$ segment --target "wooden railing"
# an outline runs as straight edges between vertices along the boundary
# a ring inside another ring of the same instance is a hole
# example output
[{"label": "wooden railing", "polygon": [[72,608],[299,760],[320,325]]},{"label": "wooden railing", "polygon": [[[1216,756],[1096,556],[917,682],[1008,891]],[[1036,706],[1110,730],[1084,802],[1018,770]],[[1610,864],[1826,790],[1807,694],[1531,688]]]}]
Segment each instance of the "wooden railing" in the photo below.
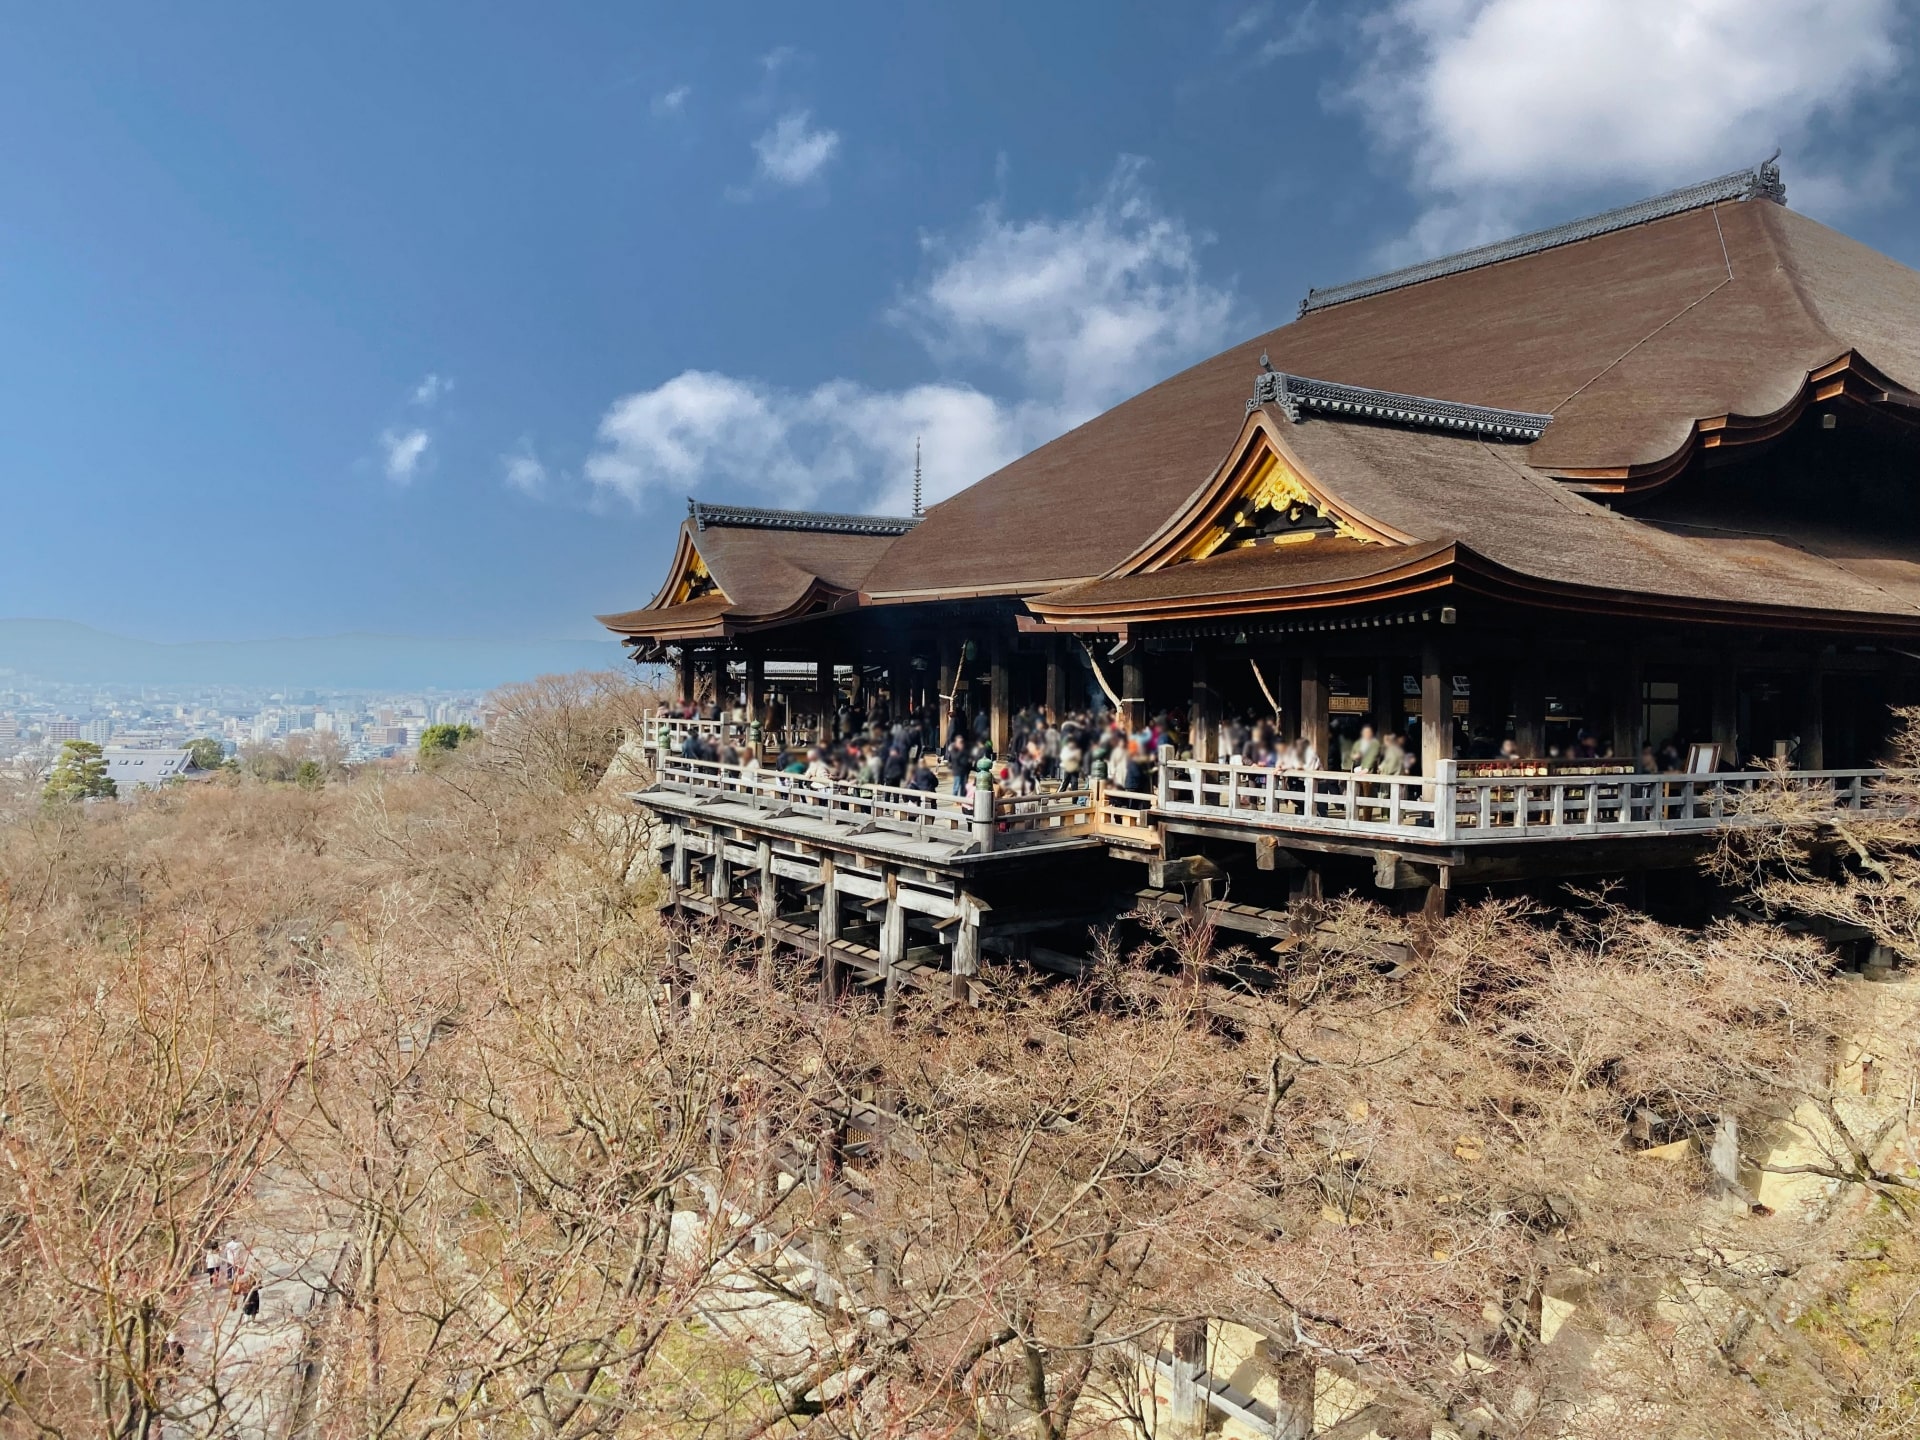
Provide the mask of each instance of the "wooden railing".
[{"label": "wooden railing", "polygon": [[1607,835],[1693,834],[1751,820],[1749,796],[1778,785],[1827,792],[1838,807],[1857,810],[1872,804],[1872,783],[1882,772],[1867,769],[1790,772],[1784,779],[1767,770],[1703,776],[1667,775],[1463,776],[1447,761],[1435,777],[1395,777],[1327,771],[1289,772],[1235,764],[1211,764],[1161,758],[1155,811],[1174,817],[1211,819],[1272,828],[1462,843]]},{"label": "wooden railing", "polygon": [[803,817],[856,829],[883,830],[916,839],[965,840],[976,853],[1087,838],[1093,831],[1093,811],[1087,790],[1065,790],[999,798],[986,789],[969,797],[851,781],[809,781],[805,777],[757,767],[691,759],[666,751],[655,758],[655,775],[658,788],[719,800],[733,799],[768,812],[768,818]]},{"label": "wooden railing", "polygon": [[[751,725],[728,719],[700,719],[645,712],[638,731],[643,749],[656,752],[663,750],[678,755],[682,753],[688,736],[694,733],[716,748],[724,742],[744,747],[750,743],[755,733]],[[774,729],[763,727],[758,733],[761,749],[767,753],[815,744],[812,732],[796,728]]]}]

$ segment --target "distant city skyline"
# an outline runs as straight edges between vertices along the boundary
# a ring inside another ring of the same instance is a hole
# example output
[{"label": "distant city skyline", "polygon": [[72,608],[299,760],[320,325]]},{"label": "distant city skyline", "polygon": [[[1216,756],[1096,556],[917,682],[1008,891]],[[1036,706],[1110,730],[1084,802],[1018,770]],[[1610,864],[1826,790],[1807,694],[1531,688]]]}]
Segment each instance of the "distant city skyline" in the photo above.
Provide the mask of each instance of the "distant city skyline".
[{"label": "distant city skyline", "polygon": [[123,3],[20,10],[0,63],[0,585],[0,616],[61,618],[151,643],[373,633],[548,643],[598,640],[592,615],[645,603],[690,494],[745,504],[903,510],[920,441],[930,503],[1161,376],[1288,317],[1304,290],[1758,162],[1782,145],[1790,203],[1909,263],[1916,261],[1913,15],[1893,0],[1499,0],[943,7],[848,6],[750,14],[650,5],[530,9],[350,4],[314,14],[229,4],[168,11]]}]

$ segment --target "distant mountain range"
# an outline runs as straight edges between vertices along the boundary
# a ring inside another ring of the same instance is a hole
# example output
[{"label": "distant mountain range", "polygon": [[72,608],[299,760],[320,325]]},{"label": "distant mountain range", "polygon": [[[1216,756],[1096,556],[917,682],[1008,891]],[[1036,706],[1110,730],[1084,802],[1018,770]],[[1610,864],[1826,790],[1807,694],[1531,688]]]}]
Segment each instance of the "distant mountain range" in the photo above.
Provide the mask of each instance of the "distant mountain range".
[{"label": "distant mountain range", "polygon": [[614,669],[628,663],[616,641],[445,639],[360,633],[256,641],[157,643],[126,638],[66,620],[0,618],[0,671],[57,683],[156,685],[230,685],[276,689],[394,690],[417,689],[480,690],[546,673]]}]

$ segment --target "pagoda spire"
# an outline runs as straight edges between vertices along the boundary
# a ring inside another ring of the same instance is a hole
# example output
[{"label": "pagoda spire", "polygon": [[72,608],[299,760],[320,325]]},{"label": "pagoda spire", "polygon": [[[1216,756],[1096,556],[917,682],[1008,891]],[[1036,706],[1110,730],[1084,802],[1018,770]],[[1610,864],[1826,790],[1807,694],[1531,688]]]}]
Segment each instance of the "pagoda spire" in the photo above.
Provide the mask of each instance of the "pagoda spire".
[{"label": "pagoda spire", "polygon": [[921,460],[921,438],[916,436],[912,505],[912,515],[917,518],[924,514],[922,469]]}]

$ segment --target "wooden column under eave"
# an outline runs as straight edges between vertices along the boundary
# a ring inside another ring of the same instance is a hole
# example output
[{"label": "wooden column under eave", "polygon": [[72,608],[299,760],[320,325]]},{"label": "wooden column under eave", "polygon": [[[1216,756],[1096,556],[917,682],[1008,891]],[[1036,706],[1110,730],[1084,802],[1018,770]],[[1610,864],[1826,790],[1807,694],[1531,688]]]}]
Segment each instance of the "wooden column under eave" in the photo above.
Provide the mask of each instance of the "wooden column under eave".
[{"label": "wooden column under eave", "polygon": [[1146,729],[1146,711],[1144,653],[1136,646],[1122,662],[1121,707],[1121,720],[1129,736]]},{"label": "wooden column under eave", "polygon": [[1437,776],[1441,762],[1454,758],[1454,728],[1451,710],[1451,683],[1439,645],[1429,640],[1421,649],[1421,775],[1428,777]]},{"label": "wooden column under eave", "polygon": [[948,659],[943,648],[938,673],[938,694],[936,698],[938,735],[934,737],[932,748],[936,755],[944,747],[951,735],[953,720],[952,713],[955,696],[957,661]]},{"label": "wooden column under eave", "polygon": [[1824,693],[1823,674],[1817,664],[1804,675],[1801,691],[1801,706],[1798,729],[1800,743],[1795,767],[1804,770],[1819,770],[1825,768],[1824,745]]},{"label": "wooden column under eave", "polygon": [[756,648],[747,650],[744,661],[744,706],[748,723],[766,724],[767,718],[764,712],[765,694],[765,656]]},{"label": "wooden column under eave", "polygon": [[1288,743],[1300,737],[1300,720],[1302,696],[1302,662],[1299,657],[1290,655],[1280,659],[1276,666],[1262,665],[1262,672],[1271,676],[1277,671],[1278,676],[1276,697],[1282,710],[1277,718],[1280,740]]},{"label": "wooden column under eave", "polygon": [[1318,655],[1309,653],[1300,657],[1299,703],[1298,734],[1318,757],[1320,768],[1328,768],[1333,764],[1327,690]]},{"label": "wooden column under eave", "polygon": [[1068,709],[1067,691],[1067,666],[1069,661],[1065,651],[1066,640],[1055,635],[1048,640],[1045,685],[1045,705],[1048,723],[1057,725]]},{"label": "wooden column under eave", "polygon": [[1644,709],[1641,660],[1637,651],[1630,650],[1621,656],[1609,679],[1608,692],[1611,728],[1610,739],[1615,760],[1637,761],[1642,743],[1641,733]]},{"label": "wooden column under eave", "polygon": [[679,702],[684,705],[691,704],[695,696],[695,672],[693,655],[691,649],[683,646],[680,650],[676,663]]},{"label": "wooden column under eave", "polygon": [[830,651],[821,651],[816,658],[816,702],[817,740],[824,745],[834,740],[838,695],[835,679],[835,661]]},{"label": "wooden column under eave", "polygon": [[1220,705],[1218,693],[1211,681],[1208,656],[1197,648],[1192,654],[1192,688],[1189,723],[1193,758],[1204,763],[1212,763],[1218,760],[1218,737],[1220,726]]},{"label": "wooden column under eave", "polygon": [[1545,718],[1545,696],[1537,671],[1516,668],[1510,681],[1515,731],[1515,742],[1521,756],[1527,758],[1544,758],[1546,751]]},{"label": "wooden column under eave", "polygon": [[1712,682],[1711,739],[1720,746],[1722,763],[1736,769],[1741,767],[1742,760],[1739,752],[1738,719],[1738,672],[1731,660],[1722,660],[1713,667]]},{"label": "wooden column under eave", "polygon": [[996,757],[1005,758],[1011,739],[1011,692],[1010,673],[1005,640],[996,635],[991,642],[990,659],[990,741]]}]

